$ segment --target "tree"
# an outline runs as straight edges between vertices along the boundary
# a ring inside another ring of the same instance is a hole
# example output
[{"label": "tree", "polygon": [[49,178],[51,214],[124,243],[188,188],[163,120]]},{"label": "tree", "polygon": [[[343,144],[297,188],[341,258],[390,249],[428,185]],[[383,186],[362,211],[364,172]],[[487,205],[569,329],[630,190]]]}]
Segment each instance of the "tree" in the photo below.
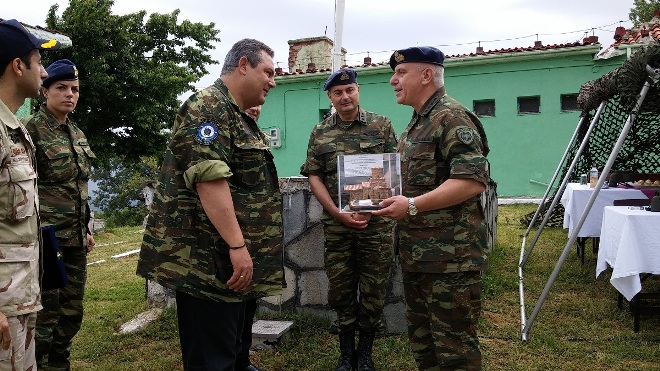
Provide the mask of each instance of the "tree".
[{"label": "tree", "polygon": [[643,23],[650,21],[653,17],[654,11],[660,10],[660,1],[656,0],[634,0],[634,7],[630,9],[629,19],[633,22],[634,26],[638,26]]},{"label": "tree", "polygon": [[109,161],[107,165],[94,168],[94,178],[99,179],[97,193],[91,203],[103,210],[103,218],[109,227],[118,226],[131,226],[140,225],[148,211],[144,201],[143,188],[149,183],[154,183],[159,171],[159,159],[155,156],[142,157],[140,162],[122,163],[116,158]]},{"label": "tree", "polygon": [[104,166],[118,158],[124,163],[136,162],[143,156],[160,155],[166,143],[166,129],[170,127],[179,105],[177,97],[184,92],[195,89],[192,84],[208,73],[205,65],[219,63],[206,54],[219,39],[213,23],[207,25],[186,20],[178,22],[179,9],[169,14],[152,13],[145,23],[146,11],[119,16],[110,12],[115,0],[70,0],[69,5],[60,18],[56,14],[59,5],[54,5],[50,8],[46,22],[48,27],[69,36],[74,46],[43,56],[50,61],[62,58],[71,59],[78,67],[81,84],[81,93],[77,108],[71,115],[72,119],[86,134],[97,157],[95,164]]}]

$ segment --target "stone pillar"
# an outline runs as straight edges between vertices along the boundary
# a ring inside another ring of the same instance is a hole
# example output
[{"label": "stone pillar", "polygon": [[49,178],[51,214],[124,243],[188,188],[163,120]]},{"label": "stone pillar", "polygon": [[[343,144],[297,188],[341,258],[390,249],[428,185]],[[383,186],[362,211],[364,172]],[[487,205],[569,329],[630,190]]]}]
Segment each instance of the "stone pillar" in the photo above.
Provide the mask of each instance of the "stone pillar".
[{"label": "stone pillar", "polygon": [[[283,199],[283,220],[284,268],[286,284],[282,295],[263,298],[259,301],[260,311],[278,311],[283,309],[317,316],[333,320],[337,317],[328,306],[327,298],[328,290],[328,280],[324,267],[324,238],[321,220],[323,209],[321,205],[312,194],[306,177],[280,178],[280,187]],[[406,333],[405,302],[403,290],[401,269],[398,259],[388,277],[388,288],[383,320],[386,331],[390,333]],[[492,182],[482,197],[482,203],[488,221],[489,246],[491,250],[495,244],[497,215],[497,201],[496,184]],[[174,305],[174,293],[153,282],[148,282],[146,286],[148,300],[152,306],[165,307]]]}]

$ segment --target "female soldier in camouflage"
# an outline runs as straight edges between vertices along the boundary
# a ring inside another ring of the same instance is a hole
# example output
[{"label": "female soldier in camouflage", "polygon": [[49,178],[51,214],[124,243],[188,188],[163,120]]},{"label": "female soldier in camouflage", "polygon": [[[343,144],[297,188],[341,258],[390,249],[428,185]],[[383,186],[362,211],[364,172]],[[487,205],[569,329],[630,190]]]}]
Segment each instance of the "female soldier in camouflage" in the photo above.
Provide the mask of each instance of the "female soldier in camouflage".
[{"label": "female soldier in camouflage", "polygon": [[83,132],[69,120],[68,115],[75,109],[79,96],[78,70],[71,61],[65,59],[54,62],[46,68],[49,76],[42,81],[42,93],[46,100],[37,113],[26,119],[26,126],[36,146],[38,181],[41,220],[43,224],[53,226],[62,255],[69,282],[65,287],[42,292],[42,310],[37,314],[36,356],[39,369],[58,370],[70,370],[69,356],[73,338],[81,327],[83,312],[83,298],[86,279],[87,252],[94,246],[94,240],[87,227],[90,214],[88,202],[88,180],[90,176],[91,160],[95,157]]}]

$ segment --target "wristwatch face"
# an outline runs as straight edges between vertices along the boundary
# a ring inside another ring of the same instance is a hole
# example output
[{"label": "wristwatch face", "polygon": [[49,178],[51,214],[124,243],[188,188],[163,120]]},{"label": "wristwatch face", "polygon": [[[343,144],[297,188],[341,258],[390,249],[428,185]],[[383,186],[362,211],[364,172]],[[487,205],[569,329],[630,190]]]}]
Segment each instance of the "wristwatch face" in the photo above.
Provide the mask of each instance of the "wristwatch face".
[{"label": "wristwatch face", "polygon": [[409,198],[408,201],[409,207],[408,214],[411,215],[416,215],[418,211],[415,205],[414,204],[414,200],[413,198]]}]

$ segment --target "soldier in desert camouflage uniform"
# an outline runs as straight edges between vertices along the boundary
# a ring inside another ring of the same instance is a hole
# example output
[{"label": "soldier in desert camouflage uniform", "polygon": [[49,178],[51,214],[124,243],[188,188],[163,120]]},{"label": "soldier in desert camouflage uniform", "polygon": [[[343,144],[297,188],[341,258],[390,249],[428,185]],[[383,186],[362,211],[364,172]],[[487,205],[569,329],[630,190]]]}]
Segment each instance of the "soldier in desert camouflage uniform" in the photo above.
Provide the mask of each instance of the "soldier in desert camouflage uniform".
[{"label": "soldier in desert camouflage uniform", "polygon": [[34,155],[34,146],[27,131],[14,115],[27,98],[37,98],[42,79],[48,76],[42,64],[39,50],[58,49],[61,45],[54,40],[38,39],[14,19],[0,22],[0,371],[36,370],[34,339],[37,311],[41,309],[39,280],[40,272],[39,226],[36,162]]},{"label": "soldier in desert camouflage uniform", "polygon": [[257,40],[245,39],[234,44],[226,57],[220,78],[211,86],[192,95],[181,107],[175,119],[172,136],[165,153],[154,199],[147,222],[137,269],[138,274],[176,291],[176,299],[182,357],[185,369],[234,370],[236,357],[241,347],[240,342],[244,320],[245,300],[280,294],[283,280],[281,199],[276,171],[267,138],[244,110],[264,103],[268,91],[275,86],[273,50]]},{"label": "soldier in desert camouflage uniform", "polygon": [[39,175],[39,192],[41,223],[54,227],[68,279],[68,284],[62,288],[42,291],[42,309],[37,315],[36,352],[38,368],[48,370],[69,370],[72,340],[81,327],[83,316],[83,301],[87,270],[87,253],[94,245],[94,240],[88,228],[90,213],[88,202],[88,183],[91,173],[91,162],[95,157],[83,132],[71,122],[68,116],[75,108],[78,100],[80,87],[77,68],[71,61],[64,59],[53,63],[46,68],[49,77],[42,81],[42,94],[46,100],[36,114],[25,118],[24,123],[36,146],[37,168]]},{"label": "soldier in desert camouflage uniform", "polygon": [[[325,266],[329,281],[328,303],[337,313],[338,317],[335,330],[339,333],[341,355],[336,368],[337,371],[346,371],[356,367],[360,370],[375,370],[371,357],[373,341],[382,316],[388,276],[393,259],[392,222],[380,217],[371,217],[371,213],[340,213],[338,207],[337,155],[374,154],[395,152],[397,143],[394,129],[389,119],[374,113],[365,111],[359,107],[359,87],[356,80],[357,72],[351,69],[340,69],[329,76],[324,86],[336,112],[314,127],[310,137],[306,161],[301,168],[301,174],[308,176],[312,191],[324,208],[323,220],[325,240]],[[359,345],[355,351],[355,331],[359,331]]]},{"label": "soldier in desert camouflage uniform", "polygon": [[419,370],[477,370],[481,368],[481,356],[477,334],[477,323],[481,308],[481,272],[488,266],[485,251],[487,247],[485,218],[478,198],[489,182],[489,165],[485,157],[489,150],[484,130],[477,117],[456,101],[447,95],[444,86],[444,55],[437,49],[430,47],[414,47],[394,52],[389,62],[394,74],[389,83],[395,88],[397,103],[413,106],[414,110],[412,119],[400,138],[399,148],[402,164],[403,195],[384,200],[382,204],[385,208],[374,213],[398,220],[400,255],[407,308],[408,334]]}]

